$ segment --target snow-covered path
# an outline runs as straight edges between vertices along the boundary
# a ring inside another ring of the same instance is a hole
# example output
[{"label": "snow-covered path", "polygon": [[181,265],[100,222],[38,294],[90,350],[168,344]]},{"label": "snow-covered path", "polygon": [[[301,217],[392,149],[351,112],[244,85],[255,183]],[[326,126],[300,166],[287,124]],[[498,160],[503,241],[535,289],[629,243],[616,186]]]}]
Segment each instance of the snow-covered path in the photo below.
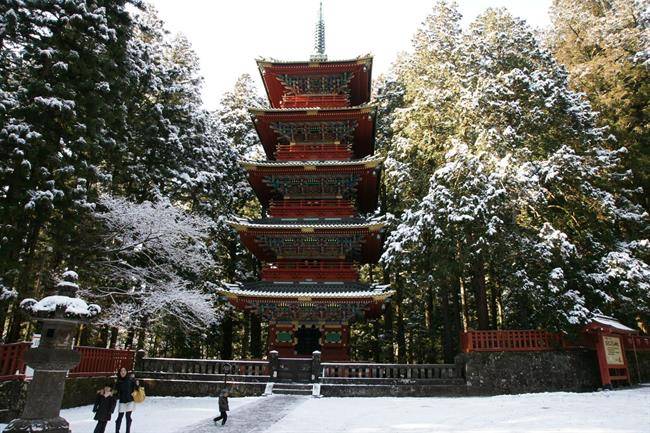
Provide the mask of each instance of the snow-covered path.
[{"label": "snow-covered path", "polygon": [[[485,397],[438,398],[321,398],[285,396],[231,398],[228,422],[225,427],[215,426],[211,420],[217,413],[217,398],[190,398],[150,397],[142,404],[137,406],[132,433],[206,433],[210,432],[265,433],[486,433],[650,433],[650,386],[634,389],[593,393],[554,393]],[[61,411],[62,415],[71,422],[72,433],[91,433],[95,426],[89,406]],[[115,426],[109,425],[107,432],[112,433]]]},{"label": "snow-covered path", "polygon": [[243,406],[229,412],[227,422],[223,427],[219,425],[216,428],[211,418],[205,421],[180,431],[177,433],[185,433],[189,432],[198,433],[205,433],[218,431],[221,432],[254,433],[263,432],[275,425],[282,425],[281,420],[290,412],[296,409],[296,406],[303,404],[312,398],[311,397],[301,396],[279,395],[274,395],[264,398],[262,398],[257,402]]}]

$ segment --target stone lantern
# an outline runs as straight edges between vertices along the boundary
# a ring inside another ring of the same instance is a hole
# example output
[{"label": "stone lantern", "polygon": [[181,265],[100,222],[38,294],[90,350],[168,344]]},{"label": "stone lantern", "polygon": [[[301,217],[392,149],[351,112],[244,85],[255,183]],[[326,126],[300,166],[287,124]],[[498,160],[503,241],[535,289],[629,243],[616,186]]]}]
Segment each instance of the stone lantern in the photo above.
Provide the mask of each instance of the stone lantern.
[{"label": "stone lantern", "polygon": [[72,271],[68,271],[63,274],[63,278],[57,285],[57,294],[38,301],[34,299],[26,299],[21,302],[21,308],[33,318],[42,324],[41,339],[38,347],[29,349],[25,355],[25,363],[34,370],[34,376],[28,388],[26,402],[21,418],[14,420],[5,428],[4,432],[70,433],[68,422],[60,416],[60,411],[66,377],[69,370],[79,363],[80,355],[72,347],[78,324],[86,322],[97,315],[101,310],[99,306],[93,304],[89,305],[83,300],[76,296],[78,275]]}]

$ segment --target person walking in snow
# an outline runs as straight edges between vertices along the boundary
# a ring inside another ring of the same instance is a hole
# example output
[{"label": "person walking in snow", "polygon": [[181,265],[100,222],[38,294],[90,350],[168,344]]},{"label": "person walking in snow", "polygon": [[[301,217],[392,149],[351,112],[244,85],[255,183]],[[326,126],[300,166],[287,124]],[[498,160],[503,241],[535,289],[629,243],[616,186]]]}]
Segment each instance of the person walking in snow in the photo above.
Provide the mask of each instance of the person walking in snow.
[{"label": "person walking in snow", "polygon": [[116,399],[113,395],[113,391],[110,385],[106,385],[105,387],[97,392],[97,396],[93,407],[94,419],[97,420],[97,424],[94,430],[94,433],[104,433],[107,424],[110,420],[116,405]]},{"label": "person walking in snow", "polygon": [[222,421],[221,425],[225,425],[227,418],[227,411],[229,411],[228,397],[229,393],[227,388],[222,390],[218,399],[218,403],[220,414],[220,416],[213,419],[215,424],[220,420]]},{"label": "person walking in snow", "polygon": [[115,422],[116,426],[116,433],[119,433],[123,417],[126,416],[126,433],[130,433],[132,421],[131,415],[135,407],[134,399],[132,395],[134,391],[139,390],[139,382],[132,377],[130,377],[126,368],[122,367],[118,372],[117,379],[114,386],[119,401],[118,416]]}]

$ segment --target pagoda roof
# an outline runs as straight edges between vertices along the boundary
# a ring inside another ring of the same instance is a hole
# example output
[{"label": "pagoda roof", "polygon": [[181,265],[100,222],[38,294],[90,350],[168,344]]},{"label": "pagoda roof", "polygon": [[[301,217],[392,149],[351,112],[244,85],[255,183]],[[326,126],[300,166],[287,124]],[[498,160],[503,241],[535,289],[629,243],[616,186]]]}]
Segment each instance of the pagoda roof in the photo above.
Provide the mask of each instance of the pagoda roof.
[{"label": "pagoda roof", "polygon": [[288,91],[277,76],[281,75],[322,75],[348,72],[353,74],[349,84],[350,90],[350,104],[359,105],[369,102],[371,93],[371,78],[373,57],[369,54],[352,59],[315,61],[291,61],[260,58],[256,60],[268,98],[273,107],[279,107],[283,96]]},{"label": "pagoda roof", "polygon": [[372,285],[355,282],[273,282],[257,281],[232,284],[225,284],[221,292],[227,296],[265,298],[300,298],[303,302],[307,297],[311,300],[318,299],[340,299],[371,298],[376,301],[383,301],[395,292],[386,285]]},{"label": "pagoda roof", "polygon": [[292,168],[296,167],[301,168],[305,168],[309,170],[315,167],[347,167],[370,168],[375,168],[381,165],[385,158],[381,156],[369,156],[361,159],[351,160],[308,161],[296,161],[292,160],[286,161],[277,161],[271,160],[261,161],[239,160],[240,164],[247,170],[253,170],[257,168],[272,168],[283,167]]},{"label": "pagoda roof", "polygon": [[240,219],[229,221],[230,226],[238,230],[257,229],[288,230],[360,230],[367,230],[373,232],[379,231],[385,226],[384,222],[365,220],[361,218],[267,218],[263,219],[249,220]]},{"label": "pagoda roof", "polygon": [[229,221],[230,225],[238,232],[243,243],[259,260],[270,262],[286,259],[291,260],[323,260],[332,259],[357,261],[363,263],[374,263],[378,261],[381,255],[384,223],[376,221],[359,222],[358,219],[342,219],[338,221],[291,221],[286,223],[268,222],[264,220],[251,221],[243,220]]},{"label": "pagoda roof", "polygon": [[288,108],[284,109],[274,108],[261,108],[255,107],[249,108],[256,130],[269,160],[274,160],[276,148],[281,138],[278,132],[273,129],[272,125],[279,122],[288,123],[331,122],[343,122],[347,121],[356,122],[351,145],[356,158],[362,158],[373,154],[375,143],[375,123],[376,107],[372,105],[362,105],[354,107],[326,108],[315,107],[311,108]]},{"label": "pagoda roof", "polygon": [[373,211],[377,205],[382,157],[368,157],[360,160],[338,161],[243,161],[241,163],[248,172],[249,181],[262,205],[268,207],[271,199],[295,198],[316,199],[337,198],[327,196],[327,194],[317,194],[307,197],[286,195],[269,183],[269,179],[275,178],[281,187],[283,181],[277,179],[308,178],[326,178],[331,177],[348,178],[354,175],[357,179],[354,185],[350,185],[349,198],[356,200],[360,212],[364,213]]},{"label": "pagoda roof", "polygon": [[369,53],[352,58],[348,59],[340,59],[316,61],[308,60],[297,60],[277,59],[270,57],[258,57],[256,60],[257,64],[264,67],[269,66],[292,66],[290,65],[305,66],[316,65],[321,66],[345,64],[372,63],[373,59],[373,55]]}]

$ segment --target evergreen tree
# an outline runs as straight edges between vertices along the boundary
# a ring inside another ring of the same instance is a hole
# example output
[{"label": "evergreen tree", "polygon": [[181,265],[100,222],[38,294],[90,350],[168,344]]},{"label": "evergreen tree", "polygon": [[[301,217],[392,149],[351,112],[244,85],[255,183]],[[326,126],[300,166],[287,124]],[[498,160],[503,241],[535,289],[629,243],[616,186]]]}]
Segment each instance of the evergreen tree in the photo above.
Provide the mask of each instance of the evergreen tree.
[{"label": "evergreen tree", "polygon": [[[396,176],[409,176],[409,184],[398,192],[409,205],[401,214],[401,222],[390,236],[382,259],[404,309],[406,336],[401,337],[398,310],[397,347],[412,339],[436,349],[439,332],[444,359],[453,355],[460,323],[469,328],[524,327],[567,328],[587,319],[591,310],[600,309],[630,317],[631,312],[647,320],[647,295],[640,294],[648,282],[645,241],[637,240],[648,216],[632,202],[628,188],[629,176],[620,164],[624,150],[611,150],[606,131],[597,125],[597,117],[583,97],[569,89],[567,75],[524,22],[501,10],[487,10],[459,36],[452,26],[431,31],[429,24],[455,17],[454,6],[441,1],[416,38],[414,54],[403,62],[398,74],[407,91],[403,107],[397,109],[393,126],[395,133],[388,153],[396,157],[387,170],[397,166]],[[426,317],[438,312],[441,328]],[[424,328],[434,331],[424,336],[417,330]],[[429,189],[421,188],[426,176]],[[429,73],[441,79],[426,79]],[[419,327],[409,324],[420,320]],[[447,54],[437,53],[438,46]]]},{"label": "evergreen tree", "polygon": [[[126,42],[130,33],[130,19],[126,8],[128,1],[97,1],[35,2],[7,1],[0,4],[0,85],[2,101],[0,112],[0,232],[0,272],[6,284],[19,292],[20,298],[33,294],[37,295],[43,285],[48,286],[47,269],[61,266],[73,257],[67,253],[69,245],[73,244],[80,219],[93,208],[93,186],[105,179],[101,164],[125,118],[125,113],[118,109],[123,96],[124,80],[129,71],[125,61]],[[21,316],[16,307],[8,339],[15,342],[20,336]]]},{"label": "evergreen tree", "polygon": [[584,92],[596,111],[600,113],[598,122],[609,127],[612,134],[616,137],[617,145],[626,147],[629,152],[624,163],[633,170],[635,188],[644,188],[636,194],[642,200],[646,209],[650,209],[649,195],[650,185],[650,111],[647,106],[650,94],[650,10],[646,2],[639,0],[588,0],[577,2],[565,0],[555,0],[551,9],[552,28],[549,37],[549,43],[558,60],[568,68],[572,87],[578,91]]}]

